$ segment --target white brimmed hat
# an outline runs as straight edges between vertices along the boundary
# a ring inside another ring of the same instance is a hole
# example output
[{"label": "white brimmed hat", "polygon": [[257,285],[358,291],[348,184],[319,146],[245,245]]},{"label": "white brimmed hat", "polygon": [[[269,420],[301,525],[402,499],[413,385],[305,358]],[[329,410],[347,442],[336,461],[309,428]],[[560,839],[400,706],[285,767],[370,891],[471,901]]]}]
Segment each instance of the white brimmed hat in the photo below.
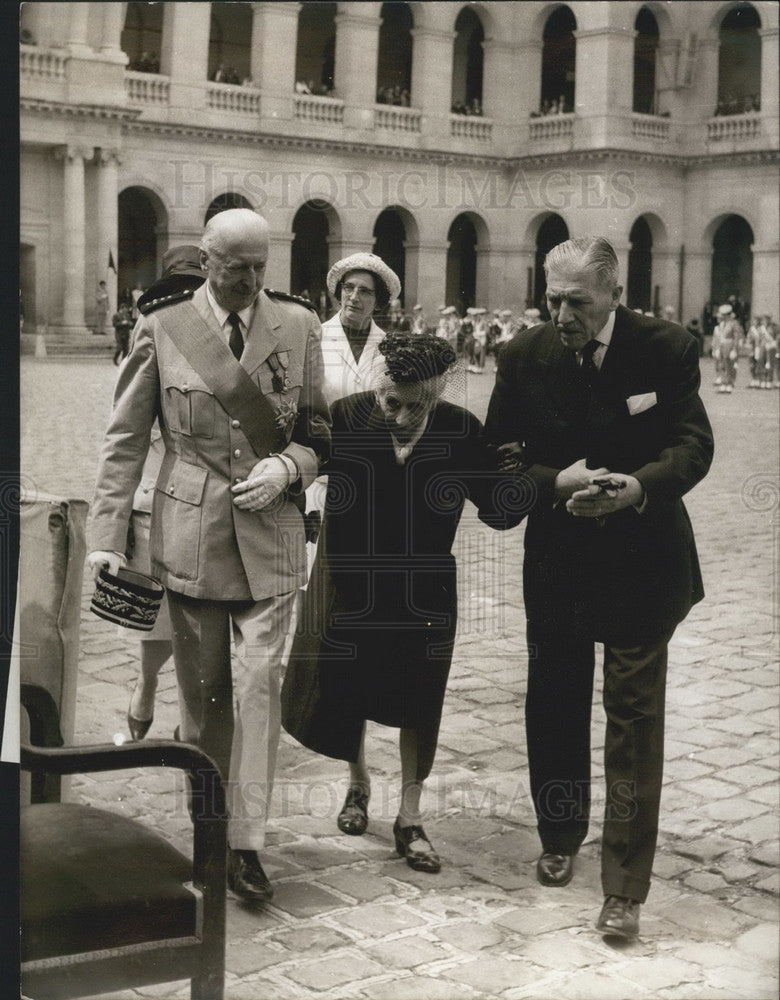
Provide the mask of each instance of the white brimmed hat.
[{"label": "white brimmed hat", "polygon": [[393,270],[378,256],[368,252],[358,252],[336,262],[329,270],[326,280],[328,291],[335,296],[337,284],[347,273],[358,270],[365,271],[375,274],[383,283],[387,289],[391,300],[399,297],[401,290],[400,280]]},{"label": "white brimmed hat", "polygon": [[718,312],[719,315],[726,315],[731,314],[733,310],[730,304],[727,303],[720,306],[719,305]]}]

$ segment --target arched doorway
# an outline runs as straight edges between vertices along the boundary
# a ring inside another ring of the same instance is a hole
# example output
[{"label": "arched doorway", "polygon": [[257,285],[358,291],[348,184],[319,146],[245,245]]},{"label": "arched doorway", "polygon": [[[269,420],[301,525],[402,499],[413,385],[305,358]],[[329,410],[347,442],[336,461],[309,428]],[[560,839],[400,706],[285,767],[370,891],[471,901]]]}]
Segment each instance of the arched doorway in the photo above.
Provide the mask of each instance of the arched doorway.
[{"label": "arched doorway", "polygon": [[298,18],[295,81],[304,83],[313,94],[327,95],[333,89],[334,83],[336,26],[335,21],[338,5],[334,2],[302,3]]},{"label": "arched doorway", "polygon": [[552,214],[546,217],[539,227],[536,238],[535,268],[534,273],[534,306],[540,309],[543,319],[549,319],[545,296],[546,292],[546,277],[544,271],[544,260],[548,252],[555,246],[569,239],[568,227],[562,217],[556,214]]},{"label": "arched doorway", "polygon": [[658,114],[656,95],[656,57],[659,41],[659,30],[655,15],[646,7],[642,7],[637,15],[634,26],[635,32],[633,68],[633,99],[632,108],[635,113],[648,114]]},{"label": "arched doorway", "polygon": [[309,201],[300,207],[294,217],[292,225],[293,237],[291,256],[290,288],[292,293],[305,296],[317,305],[323,319],[329,312],[326,284],[326,278],[329,267],[328,241],[331,231],[327,210],[322,202]]},{"label": "arched doorway", "polygon": [[124,26],[120,40],[121,49],[127,54],[129,62],[127,68],[131,71],[160,73],[163,12],[161,3],[139,2],[129,2],[126,6]]},{"label": "arched doorway", "polygon": [[253,16],[251,3],[243,2],[212,3],[208,58],[208,79],[217,82],[239,85],[251,77],[251,47]]},{"label": "arched doorway", "polygon": [[131,187],[120,192],[118,199],[118,241],[117,286],[120,299],[134,287],[147,288],[158,278],[158,261],[160,257],[158,245],[158,234],[167,232],[167,220],[164,208],[157,195],[142,187]]},{"label": "arched doorway", "polygon": [[204,226],[214,216],[220,212],[228,209],[239,208],[245,208],[252,209],[251,203],[243,196],[235,192],[226,192],[214,198],[208,207],[204,217]]},{"label": "arched doorway", "polygon": [[626,302],[629,308],[647,311],[652,310],[652,250],[653,240],[650,227],[644,216],[639,216],[635,222],[629,234],[630,246],[628,257],[628,269],[626,285]]},{"label": "arched doorway", "polygon": [[546,22],[543,34],[541,102],[543,111],[573,112],[575,105],[575,85],[576,43],[574,32],[577,26],[575,17],[569,7],[561,6],[550,15]]},{"label": "arched doorway", "polygon": [[377,102],[405,106],[411,106],[412,40],[413,18],[409,5],[405,3],[392,2],[382,4],[379,37],[377,68]]},{"label": "arched doorway", "polygon": [[484,61],[483,45],[484,31],[479,17],[469,8],[465,8],[460,11],[455,23],[456,36],[453,47],[453,65],[451,111],[458,113],[482,114],[483,71]]},{"label": "arched doorway", "polygon": [[464,315],[466,309],[477,304],[476,286],[477,280],[477,247],[478,239],[476,227],[467,214],[461,214],[454,219],[447,233],[448,241],[446,283],[446,304],[455,306],[460,314]]},{"label": "arched doorway", "polygon": [[719,34],[718,83],[718,97],[717,114],[730,115],[760,110],[761,102],[761,39],[759,33],[761,22],[755,9],[750,3],[743,3],[731,10],[722,21]]},{"label": "arched doorway", "polygon": [[729,300],[731,296],[735,296],[743,306],[741,319],[750,315],[750,305],[752,298],[753,257],[752,248],[754,237],[752,228],[742,216],[734,214],[726,217],[715,231],[712,245],[711,300],[716,306]]}]

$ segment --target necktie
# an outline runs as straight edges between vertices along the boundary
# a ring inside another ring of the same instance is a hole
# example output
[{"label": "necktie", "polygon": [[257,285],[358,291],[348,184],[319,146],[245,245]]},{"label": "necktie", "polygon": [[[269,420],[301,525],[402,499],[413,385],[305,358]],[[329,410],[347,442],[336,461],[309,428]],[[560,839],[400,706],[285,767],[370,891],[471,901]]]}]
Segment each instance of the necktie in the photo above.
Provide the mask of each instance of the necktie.
[{"label": "necktie", "polygon": [[591,338],[583,347],[581,351],[581,361],[580,370],[583,378],[589,386],[593,386],[596,380],[598,373],[598,369],[595,364],[594,357],[595,352],[600,345],[599,341]]},{"label": "necktie", "polygon": [[229,339],[229,346],[236,359],[240,361],[244,347],[244,342],[240,327],[240,320],[237,313],[231,311],[227,318],[231,328]]}]

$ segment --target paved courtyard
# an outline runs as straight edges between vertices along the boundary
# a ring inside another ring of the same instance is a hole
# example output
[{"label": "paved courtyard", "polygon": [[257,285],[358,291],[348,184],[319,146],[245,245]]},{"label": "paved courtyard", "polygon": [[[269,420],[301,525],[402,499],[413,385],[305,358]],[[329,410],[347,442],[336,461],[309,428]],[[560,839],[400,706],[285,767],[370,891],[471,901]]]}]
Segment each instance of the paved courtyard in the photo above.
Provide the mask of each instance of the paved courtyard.
[{"label": "paved courtyard", "polygon": [[[521,589],[522,529],[493,534],[468,511],[455,542],[460,568],[461,621],[435,768],[425,798],[426,828],[444,863],[437,877],[413,872],[394,853],[391,828],[397,809],[397,732],[371,727],[367,749],[374,779],[367,835],[344,838],[334,824],[346,787],[345,768],[283,739],[265,866],[276,890],[272,905],[258,914],[229,899],[226,996],[232,1000],[472,1000],[536,998],[543,1000],[769,1000],[778,994],[778,531],[778,392],[747,390],[744,370],[733,396],[715,394],[710,359],[703,360],[703,395],[715,430],[716,456],[711,474],[686,500],[699,545],[707,594],[672,639],[668,685],[667,764],[653,889],[642,911],[640,940],[618,947],[603,940],[592,928],[601,904],[598,852],[604,718],[597,689],[593,724],[594,820],[570,887],[555,891],[536,884],[533,863],[539,851],[528,790],[522,707],[525,687],[524,621]],[[116,372],[109,360],[22,359],[22,472],[26,489],[89,499]],[[88,612],[91,584],[85,574],[75,742],[104,742],[125,731],[125,714],[137,667],[137,641]],[[88,776],[74,780],[72,796],[154,823],[185,848],[190,830],[179,776],[160,771]],[[178,718],[171,666],[163,671],[151,736],[170,736]],[[483,417],[493,377],[469,375],[466,404]],[[121,993],[121,997],[188,997],[187,983]]]}]

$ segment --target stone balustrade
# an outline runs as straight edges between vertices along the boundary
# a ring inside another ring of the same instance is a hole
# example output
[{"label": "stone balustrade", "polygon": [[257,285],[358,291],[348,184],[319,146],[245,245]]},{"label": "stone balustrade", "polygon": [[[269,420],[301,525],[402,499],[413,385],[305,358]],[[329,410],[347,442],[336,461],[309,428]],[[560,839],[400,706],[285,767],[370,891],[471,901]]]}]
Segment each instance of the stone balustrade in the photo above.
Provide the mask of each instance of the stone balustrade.
[{"label": "stone balustrade", "polygon": [[492,138],[493,120],[478,116],[450,114],[450,133],[453,138],[473,140],[483,142],[489,142]]},{"label": "stone balustrade", "polygon": [[207,107],[216,110],[255,115],[260,114],[260,102],[261,94],[259,90],[251,87],[209,82],[207,86],[206,101]]},{"label": "stone balustrade", "polygon": [[669,140],[671,132],[671,123],[669,118],[642,114],[632,114],[632,137],[638,139],[649,139],[654,141],[665,142]]},{"label": "stone balustrade", "polygon": [[343,124],[344,102],[339,99],[325,96],[296,94],[294,102],[294,117],[301,121],[323,124]]},{"label": "stone balustrade", "polygon": [[421,133],[421,126],[422,112],[418,109],[392,105],[378,104],[374,106],[376,128],[389,131],[411,133]]},{"label": "stone balustrade", "polygon": [[572,137],[575,117],[573,112],[564,114],[550,115],[537,118],[529,119],[529,140],[535,141],[566,138]]},{"label": "stone balustrade", "polygon": [[21,44],[20,49],[20,57],[19,68],[21,77],[27,79],[56,81],[65,79],[65,52],[48,49],[42,49],[35,46]]},{"label": "stone balustrade", "polygon": [[125,86],[128,102],[132,105],[149,105],[164,106],[169,104],[170,96],[170,77],[143,72],[125,71]]},{"label": "stone balustrade", "polygon": [[738,115],[714,117],[707,122],[707,141],[712,142],[728,141],[732,142],[758,138],[761,134],[761,117],[759,113],[751,112]]}]

